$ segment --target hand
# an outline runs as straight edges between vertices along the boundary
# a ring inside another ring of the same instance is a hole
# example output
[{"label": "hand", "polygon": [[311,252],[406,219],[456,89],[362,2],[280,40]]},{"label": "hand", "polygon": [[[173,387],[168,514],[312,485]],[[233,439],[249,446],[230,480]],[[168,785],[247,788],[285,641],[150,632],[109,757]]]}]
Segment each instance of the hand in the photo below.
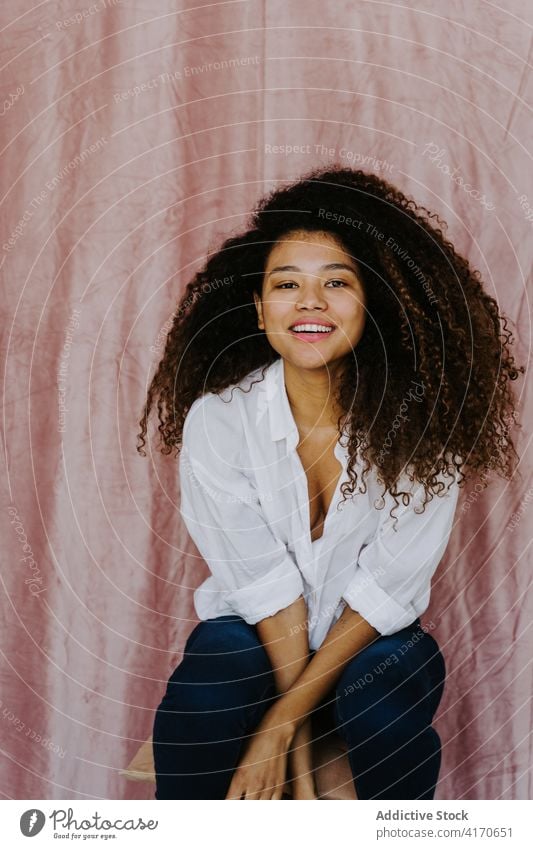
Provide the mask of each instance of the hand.
[{"label": "hand", "polygon": [[278,800],[282,798],[282,793],[286,778],[288,751],[294,732],[294,726],[290,723],[281,723],[275,720],[273,713],[267,712],[251,737],[232,778],[226,799],[263,800]]}]

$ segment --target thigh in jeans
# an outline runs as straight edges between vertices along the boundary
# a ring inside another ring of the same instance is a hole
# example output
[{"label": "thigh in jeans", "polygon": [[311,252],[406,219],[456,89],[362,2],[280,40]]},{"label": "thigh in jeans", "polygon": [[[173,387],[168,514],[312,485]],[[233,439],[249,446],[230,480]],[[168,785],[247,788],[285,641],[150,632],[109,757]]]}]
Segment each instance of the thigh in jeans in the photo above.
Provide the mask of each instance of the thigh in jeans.
[{"label": "thigh in jeans", "polygon": [[437,640],[430,634],[426,632],[423,639],[424,639],[428,659],[426,668],[427,672],[426,679],[428,683],[428,693],[427,698],[430,708],[431,720],[434,716],[440,703],[444,691],[446,676],[446,667],[445,660]]},{"label": "thigh in jeans", "polygon": [[389,636],[378,638],[354,656],[344,669],[336,685],[337,694],[336,719],[341,720],[338,712],[340,705],[350,693],[360,693],[359,702],[366,702],[371,711],[374,692],[378,701],[382,699],[383,693],[397,689],[398,696],[406,696],[410,691],[414,709],[430,724],[440,702],[445,684],[445,662],[436,639],[421,628],[418,618],[413,624]]},{"label": "thigh in jeans", "polygon": [[[174,670],[168,681],[163,702],[172,703],[175,708],[189,713],[189,718],[205,704],[205,711],[239,707],[246,708],[246,717],[257,714],[257,722],[270,703],[265,704],[262,697],[269,698],[275,694],[272,669],[265,650],[254,628],[237,615],[227,615],[199,622],[188,637],[181,662]],[[219,718],[224,721],[226,717],[221,713]]]},{"label": "thigh in jeans", "polygon": [[245,738],[252,733],[275,696],[274,676],[267,655],[253,627],[238,617],[225,616],[199,622],[186,642],[183,659],[171,675],[163,698],[154,718],[153,747],[158,799],[224,799]]}]

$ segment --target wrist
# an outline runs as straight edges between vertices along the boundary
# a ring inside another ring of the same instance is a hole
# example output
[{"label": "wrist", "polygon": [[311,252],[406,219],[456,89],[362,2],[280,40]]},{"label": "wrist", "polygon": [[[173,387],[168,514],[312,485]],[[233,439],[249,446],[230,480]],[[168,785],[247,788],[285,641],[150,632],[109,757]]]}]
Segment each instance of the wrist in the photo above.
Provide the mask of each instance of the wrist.
[{"label": "wrist", "polygon": [[271,709],[271,712],[278,722],[292,726],[293,734],[305,735],[304,729],[308,728],[310,734],[310,715],[306,713],[301,713],[301,709],[293,692],[289,691],[279,697]]},{"label": "wrist", "polygon": [[298,725],[295,720],[284,708],[281,704],[279,699],[265,714],[258,726],[257,730],[275,731],[284,739],[288,748],[298,729]]}]

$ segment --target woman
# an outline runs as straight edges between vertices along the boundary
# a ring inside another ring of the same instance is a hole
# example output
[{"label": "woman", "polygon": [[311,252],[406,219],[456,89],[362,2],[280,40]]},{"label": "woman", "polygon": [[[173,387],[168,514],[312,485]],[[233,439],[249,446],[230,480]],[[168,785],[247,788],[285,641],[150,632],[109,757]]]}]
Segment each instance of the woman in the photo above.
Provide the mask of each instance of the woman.
[{"label": "woman", "polygon": [[441,762],[441,741],[431,723],[444,689],[445,663],[437,641],[419,625],[430,598],[430,583],[451,534],[459,488],[470,476],[490,468],[509,478],[517,456],[509,433],[514,420],[514,400],[509,383],[519,375],[510,352],[512,333],[501,329],[497,303],[484,290],[479,276],[443,236],[444,223],[382,179],[364,172],[338,167],[315,171],[262,199],[246,232],[228,239],[187,287],[176,314],[141,420],[142,455],[148,415],[157,397],[163,453],[180,448],[181,515],[211,574],[193,594],[198,619],[155,715],[153,740],[158,799],[280,799],[287,779],[294,799],[317,798],[311,746],[318,718],[339,733],[347,745],[355,789],[359,799],[433,799]]}]

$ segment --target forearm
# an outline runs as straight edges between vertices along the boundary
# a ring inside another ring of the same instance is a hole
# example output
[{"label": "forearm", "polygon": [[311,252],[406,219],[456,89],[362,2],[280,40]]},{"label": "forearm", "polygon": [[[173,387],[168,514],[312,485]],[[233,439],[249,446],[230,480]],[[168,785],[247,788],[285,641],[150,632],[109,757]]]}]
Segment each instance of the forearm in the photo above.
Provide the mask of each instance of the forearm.
[{"label": "forearm", "polygon": [[[278,693],[283,694],[297,681],[309,662],[308,616],[307,605],[301,596],[293,603],[273,616],[265,619],[256,624],[257,632],[270,659]],[[309,716],[295,731],[289,753],[289,771],[292,778],[304,783],[311,781],[312,767],[312,730]]]},{"label": "forearm", "polygon": [[320,702],[327,692],[332,688],[350,659],[372,642],[379,637],[379,632],[374,628],[358,613],[346,606],[341,616],[327,635],[323,643],[298,677],[285,692],[273,707],[270,713],[269,721],[288,725],[294,734],[306,720],[308,715]]},{"label": "forearm", "polygon": [[257,633],[267,653],[272,667],[277,690],[281,694],[285,693],[299,677],[309,662],[309,647],[307,627],[307,605],[301,595],[296,601],[273,616],[267,617],[256,624]]}]

